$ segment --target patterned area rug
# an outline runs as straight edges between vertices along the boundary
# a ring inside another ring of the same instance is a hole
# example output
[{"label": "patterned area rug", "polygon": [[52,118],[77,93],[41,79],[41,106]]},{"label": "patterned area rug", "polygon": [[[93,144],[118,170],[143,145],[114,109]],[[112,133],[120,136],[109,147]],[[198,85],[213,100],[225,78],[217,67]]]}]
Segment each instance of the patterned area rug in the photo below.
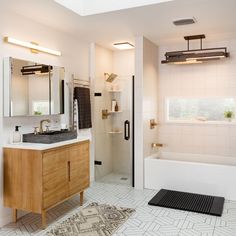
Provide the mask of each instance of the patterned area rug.
[{"label": "patterned area rug", "polygon": [[92,203],[84,208],[78,213],[70,217],[66,220],[48,232],[47,231],[47,236],[75,236],[79,235],[84,236],[109,236],[113,234],[136,210],[129,208],[123,208],[109,205],[105,204]]}]

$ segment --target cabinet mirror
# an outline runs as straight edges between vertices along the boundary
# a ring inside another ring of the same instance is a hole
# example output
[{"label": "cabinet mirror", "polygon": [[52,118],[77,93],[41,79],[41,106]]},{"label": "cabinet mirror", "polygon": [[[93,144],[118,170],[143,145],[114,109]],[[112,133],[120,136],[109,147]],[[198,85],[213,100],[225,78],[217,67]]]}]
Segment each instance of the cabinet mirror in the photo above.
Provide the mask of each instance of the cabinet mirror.
[{"label": "cabinet mirror", "polygon": [[54,66],[45,64],[32,62],[24,60],[8,57],[10,58],[4,58],[4,117],[25,116],[36,116],[45,115],[64,114],[64,79],[65,75],[63,67]]}]

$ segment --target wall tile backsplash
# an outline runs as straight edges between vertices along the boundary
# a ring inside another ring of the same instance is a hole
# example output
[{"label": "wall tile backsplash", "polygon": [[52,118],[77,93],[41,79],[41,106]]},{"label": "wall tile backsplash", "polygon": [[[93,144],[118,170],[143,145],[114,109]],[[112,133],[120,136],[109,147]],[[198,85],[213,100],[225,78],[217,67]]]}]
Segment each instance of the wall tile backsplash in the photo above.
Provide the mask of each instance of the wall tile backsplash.
[{"label": "wall tile backsplash", "polygon": [[[165,65],[159,64],[159,119],[161,123],[158,130],[159,136],[159,142],[164,143],[163,151],[178,152],[205,154],[229,156],[236,156],[236,122],[229,123],[225,122],[221,124],[192,124],[166,123],[165,110],[165,99],[168,97],[187,97],[191,98],[218,97],[236,97],[236,40],[231,40],[229,41],[210,43],[204,47],[227,46],[230,53],[230,58],[223,60],[209,62],[201,64],[187,65]],[[159,54],[160,59],[164,56],[165,52],[174,49],[169,47],[160,47]],[[181,46],[175,45],[175,49],[181,48]]]}]

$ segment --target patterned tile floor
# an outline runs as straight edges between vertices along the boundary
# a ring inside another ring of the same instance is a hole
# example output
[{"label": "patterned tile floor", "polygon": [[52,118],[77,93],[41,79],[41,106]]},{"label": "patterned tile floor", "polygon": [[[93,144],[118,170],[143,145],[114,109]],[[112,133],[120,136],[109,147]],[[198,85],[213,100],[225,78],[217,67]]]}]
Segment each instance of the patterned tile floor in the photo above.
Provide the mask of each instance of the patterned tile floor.
[{"label": "patterned tile floor", "polygon": [[[236,236],[236,202],[226,201],[223,215],[221,218],[217,217],[182,211],[150,206],[147,205],[148,201],[155,195],[157,191],[149,190],[135,190],[129,186],[100,183],[93,183],[91,187],[86,191],[85,198],[85,206],[91,202],[106,203],[119,206],[135,208],[137,212],[122,226],[121,226],[114,236],[170,236]],[[15,224],[12,223],[0,229],[0,236],[17,235],[34,235],[41,236],[45,234],[50,228],[64,220],[69,216],[80,210],[79,203],[79,198],[76,197],[56,207],[48,212],[48,223],[49,225],[46,231],[41,230],[40,227],[41,223],[40,216],[36,214],[29,214],[24,216]]]}]

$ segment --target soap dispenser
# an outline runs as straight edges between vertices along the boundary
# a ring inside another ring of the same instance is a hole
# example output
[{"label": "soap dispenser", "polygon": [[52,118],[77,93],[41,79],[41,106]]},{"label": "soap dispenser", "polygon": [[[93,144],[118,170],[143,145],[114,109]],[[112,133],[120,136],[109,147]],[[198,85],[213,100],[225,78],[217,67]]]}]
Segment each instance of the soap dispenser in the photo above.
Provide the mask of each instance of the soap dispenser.
[{"label": "soap dispenser", "polygon": [[19,128],[22,126],[15,126],[15,131],[13,133],[12,139],[12,143],[13,143],[17,144],[15,143],[21,143],[22,141],[22,136],[19,130]]}]

